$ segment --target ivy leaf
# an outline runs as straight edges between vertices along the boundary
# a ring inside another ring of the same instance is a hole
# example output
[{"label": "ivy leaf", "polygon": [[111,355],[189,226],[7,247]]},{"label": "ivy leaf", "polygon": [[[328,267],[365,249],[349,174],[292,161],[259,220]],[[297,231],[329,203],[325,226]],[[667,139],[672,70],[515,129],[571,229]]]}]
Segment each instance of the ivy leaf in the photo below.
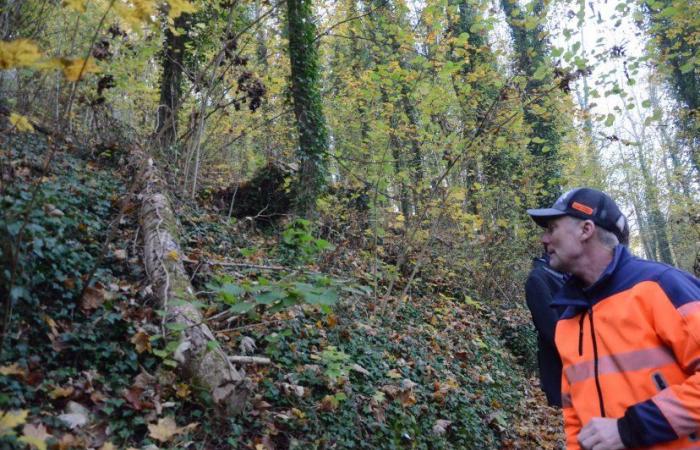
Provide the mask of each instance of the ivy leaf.
[{"label": "ivy leaf", "polygon": [[542,63],[536,70],[533,75],[534,79],[539,81],[544,79],[547,73],[547,67],[543,64]]},{"label": "ivy leaf", "polygon": [[689,61],[685,64],[680,67],[680,71],[684,74],[688,73],[694,70],[695,65],[693,61]]}]

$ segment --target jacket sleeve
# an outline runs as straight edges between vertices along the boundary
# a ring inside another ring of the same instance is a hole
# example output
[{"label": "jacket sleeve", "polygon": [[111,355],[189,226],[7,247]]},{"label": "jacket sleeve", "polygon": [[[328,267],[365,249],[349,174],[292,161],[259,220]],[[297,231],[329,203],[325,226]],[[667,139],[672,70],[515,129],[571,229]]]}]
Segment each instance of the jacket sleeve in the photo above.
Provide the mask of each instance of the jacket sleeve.
[{"label": "jacket sleeve", "polygon": [[526,301],[528,307],[531,313],[534,324],[538,331],[547,342],[553,347],[555,346],[554,335],[556,324],[558,319],[556,311],[550,305],[553,297],[547,284],[535,271],[528,278],[525,285]]},{"label": "jacket sleeve", "polygon": [[649,446],[698,433],[700,429],[700,282],[688,274],[675,269],[669,269],[660,276],[657,286],[652,285],[654,297],[650,301],[653,309],[654,325],[657,335],[672,351],[677,362],[688,376],[682,383],[666,387],[649,400],[636,404],[628,408],[623,418],[619,419],[618,426],[623,442],[628,448]]},{"label": "jacket sleeve", "polygon": [[582,426],[581,421],[571,403],[570,386],[564,374],[562,374],[562,408],[564,423],[564,427],[566,438],[566,450],[580,450],[581,448],[578,439],[578,434],[580,433]]}]

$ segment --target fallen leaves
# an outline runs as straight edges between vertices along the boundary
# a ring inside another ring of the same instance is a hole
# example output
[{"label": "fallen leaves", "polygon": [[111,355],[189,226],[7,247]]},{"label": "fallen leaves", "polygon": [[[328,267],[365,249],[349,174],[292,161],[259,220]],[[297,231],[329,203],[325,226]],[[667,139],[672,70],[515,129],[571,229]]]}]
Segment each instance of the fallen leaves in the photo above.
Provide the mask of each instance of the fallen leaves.
[{"label": "fallen leaves", "polygon": [[33,446],[40,450],[47,450],[46,440],[52,437],[47,431],[45,426],[43,424],[35,425],[30,424],[26,424],[23,428],[23,434],[18,440],[25,443]]},{"label": "fallen leaves", "polygon": [[433,434],[438,435],[444,435],[447,429],[452,423],[452,421],[440,419],[438,419],[434,425],[432,429]]},{"label": "fallen leaves", "polygon": [[191,423],[184,427],[178,427],[174,419],[168,417],[159,419],[157,424],[148,424],[149,436],[161,442],[167,442],[171,440],[176,436],[180,434],[186,433],[194,429],[198,426],[198,423]]},{"label": "fallen leaves", "polygon": [[58,387],[54,388],[50,393],[49,391],[49,397],[54,400],[71,396],[74,393],[75,389],[71,386],[67,387]]},{"label": "fallen leaves", "polygon": [[136,351],[140,354],[146,352],[151,352],[152,348],[150,340],[150,336],[143,331],[139,331],[131,338],[130,342],[135,345]]},{"label": "fallen leaves", "polygon": [[104,302],[106,298],[106,292],[103,285],[100,283],[96,283],[95,286],[90,286],[86,288],[81,299],[81,308],[85,311],[89,311],[94,310],[100,307]]},{"label": "fallen leaves", "polygon": [[14,428],[17,426],[25,423],[28,415],[28,410],[15,410],[17,411],[0,412],[0,436],[7,434]]},{"label": "fallen leaves", "polygon": [[21,378],[25,378],[27,374],[26,370],[20,367],[16,362],[8,366],[0,366],[0,375],[7,376],[17,376]]},{"label": "fallen leaves", "polygon": [[80,428],[86,425],[89,419],[89,413],[88,409],[76,402],[71,401],[68,404],[64,413],[58,416],[58,419],[65,423],[70,429]]}]

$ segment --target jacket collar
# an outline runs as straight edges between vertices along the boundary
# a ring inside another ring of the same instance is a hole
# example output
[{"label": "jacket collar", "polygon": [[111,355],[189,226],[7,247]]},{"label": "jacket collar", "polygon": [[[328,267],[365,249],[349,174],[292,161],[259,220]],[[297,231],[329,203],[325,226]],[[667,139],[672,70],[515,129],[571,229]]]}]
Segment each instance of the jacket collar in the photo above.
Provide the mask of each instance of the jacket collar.
[{"label": "jacket collar", "polygon": [[576,277],[571,275],[563,287],[555,297],[552,303],[553,306],[573,306],[590,307],[600,300],[600,294],[611,282],[617,270],[624,262],[632,257],[632,256],[624,245],[617,245],[614,249],[613,257],[611,261],[597,280],[589,287],[583,287],[582,282]]}]

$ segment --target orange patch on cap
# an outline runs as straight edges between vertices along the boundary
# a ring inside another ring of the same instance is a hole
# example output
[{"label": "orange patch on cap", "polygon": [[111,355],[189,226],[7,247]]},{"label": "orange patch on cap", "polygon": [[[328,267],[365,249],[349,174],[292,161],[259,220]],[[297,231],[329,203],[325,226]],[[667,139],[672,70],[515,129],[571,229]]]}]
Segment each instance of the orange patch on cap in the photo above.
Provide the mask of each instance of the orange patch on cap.
[{"label": "orange patch on cap", "polygon": [[593,209],[588,206],[585,205],[578,202],[573,202],[571,206],[572,208],[584,213],[588,215],[592,215],[593,213]]}]

